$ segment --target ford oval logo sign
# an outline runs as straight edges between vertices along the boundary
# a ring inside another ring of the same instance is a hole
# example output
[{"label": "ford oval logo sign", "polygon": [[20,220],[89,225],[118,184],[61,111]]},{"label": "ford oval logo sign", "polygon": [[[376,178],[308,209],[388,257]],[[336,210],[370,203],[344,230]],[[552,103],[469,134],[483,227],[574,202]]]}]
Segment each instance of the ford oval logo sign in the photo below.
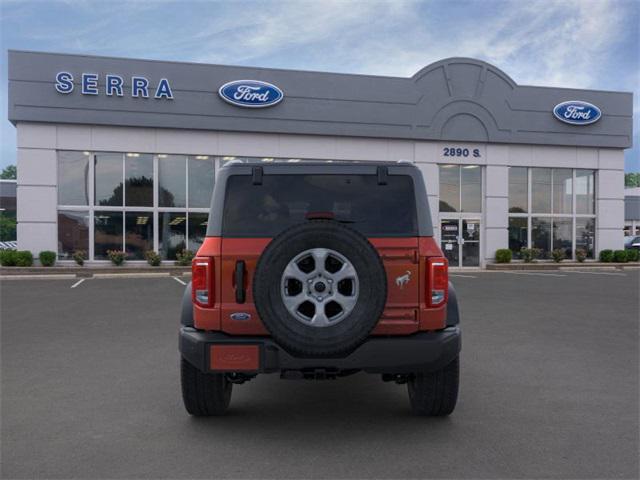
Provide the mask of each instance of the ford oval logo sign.
[{"label": "ford oval logo sign", "polygon": [[590,103],[582,101],[567,101],[559,104],[554,107],[553,112],[556,118],[563,122],[574,125],[584,125],[591,124],[599,120],[601,116],[601,110],[596,106]]},{"label": "ford oval logo sign", "polygon": [[220,87],[219,92],[220,97],[227,102],[240,107],[259,108],[270,107],[282,101],[284,94],[279,88],[272,84],[265,82],[254,80],[237,80],[225,84]]}]

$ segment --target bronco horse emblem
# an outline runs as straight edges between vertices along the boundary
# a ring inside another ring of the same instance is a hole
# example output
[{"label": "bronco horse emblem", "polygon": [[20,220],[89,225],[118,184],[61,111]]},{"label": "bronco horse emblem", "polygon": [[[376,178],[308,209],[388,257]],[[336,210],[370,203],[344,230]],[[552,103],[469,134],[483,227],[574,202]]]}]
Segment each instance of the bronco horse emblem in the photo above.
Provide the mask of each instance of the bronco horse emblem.
[{"label": "bronco horse emblem", "polygon": [[396,285],[400,287],[400,289],[403,289],[406,284],[410,281],[411,275],[411,271],[406,271],[406,273],[405,274],[398,277],[397,277],[395,281]]}]

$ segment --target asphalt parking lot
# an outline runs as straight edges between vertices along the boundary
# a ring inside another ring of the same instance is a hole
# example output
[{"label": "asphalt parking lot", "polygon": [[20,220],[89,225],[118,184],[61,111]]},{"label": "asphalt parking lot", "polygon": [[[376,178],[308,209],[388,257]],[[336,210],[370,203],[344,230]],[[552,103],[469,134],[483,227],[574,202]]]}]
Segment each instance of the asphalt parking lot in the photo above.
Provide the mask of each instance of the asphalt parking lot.
[{"label": "asphalt parking lot", "polygon": [[443,420],[411,417],[405,387],[381,382],[379,377],[361,374],[333,381],[289,381],[265,375],[234,389],[230,414],[224,418],[198,419],[188,417],[181,404],[178,372],[177,329],[180,298],[184,287],[170,278],[94,279],[74,286],[77,280],[14,280],[1,282],[1,419],[2,478],[562,478],[638,478],[639,271],[618,272],[457,273],[452,276],[461,304],[464,332],[460,399],[454,415]]}]

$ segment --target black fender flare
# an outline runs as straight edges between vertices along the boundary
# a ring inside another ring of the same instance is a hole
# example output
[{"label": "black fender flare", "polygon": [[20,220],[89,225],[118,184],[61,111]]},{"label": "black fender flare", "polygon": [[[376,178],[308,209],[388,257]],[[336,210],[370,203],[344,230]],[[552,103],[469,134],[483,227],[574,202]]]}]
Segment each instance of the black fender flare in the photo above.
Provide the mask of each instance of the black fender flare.
[{"label": "black fender flare", "polygon": [[447,314],[447,321],[446,325],[451,326],[458,325],[460,321],[460,316],[456,292],[453,285],[449,280],[448,287]]},{"label": "black fender flare", "polygon": [[189,282],[186,287],[182,298],[181,311],[181,325],[186,326],[193,327],[194,323],[193,316],[192,291],[191,282]]}]

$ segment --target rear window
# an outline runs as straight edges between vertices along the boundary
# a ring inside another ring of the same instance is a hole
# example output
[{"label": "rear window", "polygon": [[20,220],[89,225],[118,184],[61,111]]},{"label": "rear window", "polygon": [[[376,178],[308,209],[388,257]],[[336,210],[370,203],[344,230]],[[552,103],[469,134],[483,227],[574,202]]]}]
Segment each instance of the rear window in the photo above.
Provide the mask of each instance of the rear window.
[{"label": "rear window", "polygon": [[335,220],[347,224],[367,236],[391,237],[396,236],[417,236],[417,225],[413,179],[407,175],[388,175],[386,185],[379,185],[376,175],[296,175],[264,175],[261,185],[253,185],[251,175],[231,175],[227,181],[222,232],[225,237],[253,237],[257,236],[272,237],[289,227],[307,220],[307,214],[320,212],[332,214]]}]

